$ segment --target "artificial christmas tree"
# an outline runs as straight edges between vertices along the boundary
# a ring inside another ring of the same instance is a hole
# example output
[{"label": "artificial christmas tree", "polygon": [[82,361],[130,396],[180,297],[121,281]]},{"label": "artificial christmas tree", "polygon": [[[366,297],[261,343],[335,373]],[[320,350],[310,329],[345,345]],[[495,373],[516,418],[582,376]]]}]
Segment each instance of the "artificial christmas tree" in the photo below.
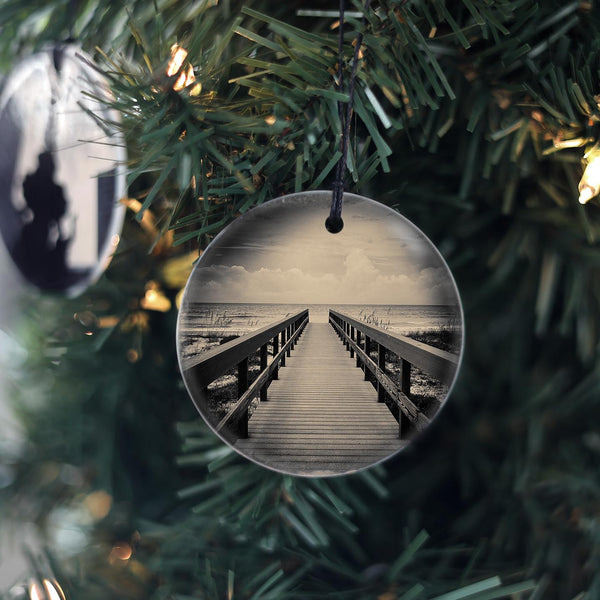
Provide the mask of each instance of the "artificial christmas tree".
[{"label": "artificial christmas tree", "polygon": [[[186,395],[177,366],[174,337],[178,298],[197,255],[223,226],[254,206],[286,193],[328,187],[334,178],[341,130],[337,101],[349,98],[337,89],[337,7],[327,3],[211,2],[100,3],[5,0],[0,5],[0,61],[5,70],[43,45],[75,37],[109,79],[115,109],[121,111],[129,158],[128,214],[119,248],[106,274],[80,298],[64,299],[27,293],[18,306],[20,320],[5,321],[4,389],[25,430],[19,448],[3,444],[2,522],[35,523],[46,551],[33,550],[28,566],[1,583],[4,596],[40,597],[63,593],[70,598],[471,598],[589,599],[600,597],[598,519],[598,329],[599,325],[598,212],[594,181],[580,182],[587,162],[592,163],[598,132],[598,10],[593,2],[450,0],[373,3],[362,20],[360,2],[346,12],[343,70],[349,73],[356,30],[362,31],[346,187],[400,210],[433,240],[454,272],[465,310],[466,342],[461,374],[444,410],[417,442],[384,466],[337,479],[299,479],[269,472],[238,457],[201,424]],[[174,43],[188,52],[173,74]],[[16,527],[11,538],[17,546],[25,530]]]}]

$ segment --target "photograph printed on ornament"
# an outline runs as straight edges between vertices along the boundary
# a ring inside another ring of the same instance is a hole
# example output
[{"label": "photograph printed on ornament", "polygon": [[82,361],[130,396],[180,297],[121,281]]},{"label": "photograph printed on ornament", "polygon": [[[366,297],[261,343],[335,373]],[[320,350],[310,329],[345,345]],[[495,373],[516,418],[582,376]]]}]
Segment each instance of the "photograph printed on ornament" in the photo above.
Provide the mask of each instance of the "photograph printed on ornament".
[{"label": "photograph printed on ornament", "polygon": [[457,374],[463,343],[463,316],[458,292],[446,262],[427,237],[407,219],[380,203],[352,194],[344,194],[344,229],[334,236],[324,228],[332,192],[317,191],[289,195],[268,202],[239,217],[212,241],[193,270],[182,298],[177,331],[177,347],[182,375],[193,402],[208,425],[240,454],[270,469],[299,476],[325,476],[352,473],[381,462],[405,448],[430,423],[445,402]]},{"label": "photograph printed on ornament", "polygon": [[123,138],[118,127],[119,115],[107,106],[111,96],[106,82],[75,44],[59,44],[54,47],[36,53],[19,62],[4,80],[0,95],[0,204],[0,263],[6,271],[14,271],[18,282],[26,282],[44,291],[61,292],[68,296],[78,295],[95,281],[106,268],[119,242],[126,207],[118,201],[126,195],[126,152]]}]

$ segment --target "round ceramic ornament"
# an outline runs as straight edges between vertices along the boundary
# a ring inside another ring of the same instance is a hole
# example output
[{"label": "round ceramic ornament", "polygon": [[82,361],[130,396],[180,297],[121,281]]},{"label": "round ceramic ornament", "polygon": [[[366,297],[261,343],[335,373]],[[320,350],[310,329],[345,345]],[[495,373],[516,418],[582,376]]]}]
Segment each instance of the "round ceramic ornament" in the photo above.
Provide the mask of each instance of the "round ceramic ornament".
[{"label": "round ceramic ornament", "polygon": [[194,268],[183,294],[177,329],[177,345],[181,371],[192,400],[210,427],[239,453],[270,469],[295,475],[310,476],[342,475],[379,463],[403,449],[428,426],[446,400],[456,376],[463,346],[463,315],[458,291],[445,261],[427,237],[409,221],[382,204],[357,195],[344,194],[344,227],[339,234],[328,233],[324,225],[331,201],[331,191],[313,191],[285,196],[268,202],[239,217],[213,240]]},{"label": "round ceramic ornament", "polygon": [[104,80],[76,46],[67,44],[36,53],[18,64],[4,79],[0,95],[0,229],[3,244],[22,277],[42,290],[55,290],[71,295],[81,292],[103,272],[118,243],[125,209],[117,203],[126,191],[124,166],[126,157],[123,139],[117,131],[118,114],[100,101],[110,96]]}]

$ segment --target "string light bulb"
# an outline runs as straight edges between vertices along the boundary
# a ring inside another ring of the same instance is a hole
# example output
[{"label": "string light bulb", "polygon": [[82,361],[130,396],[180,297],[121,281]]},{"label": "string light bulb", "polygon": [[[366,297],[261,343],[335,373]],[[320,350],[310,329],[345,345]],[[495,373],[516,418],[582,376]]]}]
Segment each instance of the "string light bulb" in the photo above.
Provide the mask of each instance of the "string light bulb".
[{"label": "string light bulb", "polygon": [[[173,86],[174,91],[179,91],[189,86],[196,81],[193,65],[189,64],[186,69],[182,69],[184,62],[188,55],[188,51],[175,43],[171,48],[171,57],[167,69],[167,76],[171,77],[179,74]],[[200,94],[202,87],[198,81],[189,91],[190,96],[196,96]]]},{"label": "string light bulb", "polygon": [[44,597],[44,593],[35,582],[32,582],[29,586],[29,596],[30,600],[40,600]]},{"label": "string light bulb", "polygon": [[600,152],[596,152],[590,155],[588,162],[578,187],[579,193],[579,201],[581,204],[585,204],[600,193]]},{"label": "string light bulb", "polygon": [[64,594],[59,584],[55,581],[51,581],[47,579],[44,579],[43,583],[47,594],[48,600],[64,600],[65,598]]},{"label": "string light bulb", "polygon": [[43,588],[33,580],[29,586],[29,596],[30,600],[65,600],[65,596],[63,590],[56,580],[43,579]]},{"label": "string light bulb", "polygon": [[171,307],[171,302],[160,289],[156,282],[151,281],[147,283],[144,297],[141,299],[140,304],[141,308],[145,310],[151,310],[161,312],[168,312]]}]

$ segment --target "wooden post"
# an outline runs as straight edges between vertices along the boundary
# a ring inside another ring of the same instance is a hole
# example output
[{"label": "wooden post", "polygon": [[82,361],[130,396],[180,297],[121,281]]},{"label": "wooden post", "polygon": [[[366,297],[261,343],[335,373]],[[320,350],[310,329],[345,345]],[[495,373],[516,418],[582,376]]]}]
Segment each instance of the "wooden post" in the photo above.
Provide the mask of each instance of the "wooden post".
[{"label": "wooden post", "polygon": [[[281,332],[281,347],[283,348],[285,344],[286,340],[286,329],[284,328]],[[281,359],[281,366],[285,368],[285,359],[286,355],[287,354],[283,353]]]},{"label": "wooden post", "polygon": [[[245,357],[238,365],[238,398],[240,398],[248,388],[248,357]],[[247,408],[240,416],[237,426],[238,437],[243,438],[248,438],[248,424],[249,416]]]},{"label": "wooden post", "polygon": [[401,390],[406,396],[410,398],[411,376],[411,364],[403,358],[401,360]]},{"label": "wooden post", "polygon": [[[400,383],[401,381],[400,389],[406,396],[410,398],[411,376],[411,363],[401,357],[401,376]],[[399,438],[403,440],[407,435],[410,423],[409,419],[400,411],[399,416]]]},{"label": "wooden post", "polygon": [[[286,328],[286,334],[287,340],[290,340],[291,338],[291,325],[288,325]],[[292,346],[288,346],[287,352],[287,356],[290,357],[291,347]]]},{"label": "wooden post", "polygon": [[[353,342],[355,338],[355,329],[352,325],[350,328],[350,338]],[[354,358],[354,350],[351,344],[350,346],[350,358]]]},{"label": "wooden post", "polygon": [[[378,365],[381,370],[385,372],[386,358],[386,351],[385,347],[378,343]],[[377,383],[378,399],[379,402],[384,402],[385,398],[385,389],[379,380]]]},{"label": "wooden post", "polygon": [[[356,342],[358,347],[360,347],[361,341],[361,334],[360,330],[356,329]],[[360,367],[361,365],[358,352],[357,354],[356,352],[356,367]]]},{"label": "wooden post", "polygon": [[[274,336],[273,341],[273,356],[275,357],[279,351],[279,334],[278,334]],[[278,378],[278,372],[279,370],[278,365],[274,370],[272,376],[273,380],[277,380]]]},{"label": "wooden post", "polygon": [[[370,358],[371,348],[371,341],[370,337],[365,335],[365,351],[366,355]],[[365,366],[364,375],[365,381],[369,381],[371,380],[370,373],[369,369]]]},{"label": "wooden post", "polygon": [[[264,344],[260,350],[260,369],[262,373],[267,368],[268,364],[268,351],[267,344]],[[268,380],[262,387],[260,393],[260,401],[262,402],[267,401],[267,394]]]},{"label": "wooden post", "polygon": [[238,397],[239,399],[248,388],[248,357],[245,357],[238,365]]}]

